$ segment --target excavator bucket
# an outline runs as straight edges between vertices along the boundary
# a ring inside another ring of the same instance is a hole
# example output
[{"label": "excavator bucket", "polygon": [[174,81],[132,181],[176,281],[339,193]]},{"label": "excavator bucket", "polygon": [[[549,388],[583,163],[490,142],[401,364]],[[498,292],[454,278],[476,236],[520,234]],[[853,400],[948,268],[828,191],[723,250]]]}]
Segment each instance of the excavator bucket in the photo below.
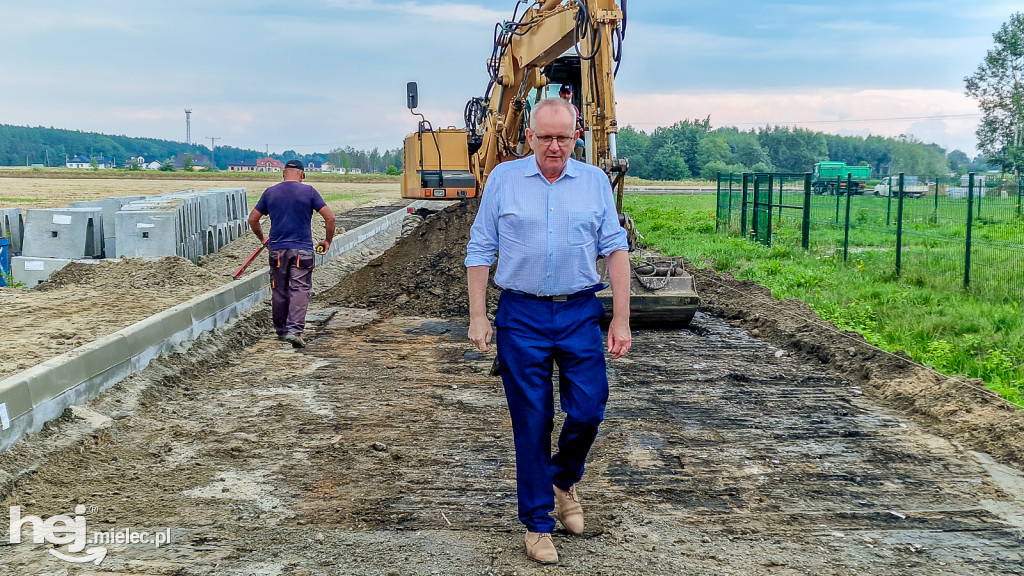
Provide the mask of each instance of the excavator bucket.
[{"label": "excavator bucket", "polygon": [[[693,277],[684,270],[682,260],[677,258],[648,258],[637,260],[631,259],[631,279],[630,324],[632,328],[684,328],[689,325],[698,308],[699,299],[695,290]],[[612,291],[610,287],[596,293],[606,312],[605,322],[611,321],[612,312]],[[603,258],[596,263],[603,282],[608,282],[607,265]]]}]

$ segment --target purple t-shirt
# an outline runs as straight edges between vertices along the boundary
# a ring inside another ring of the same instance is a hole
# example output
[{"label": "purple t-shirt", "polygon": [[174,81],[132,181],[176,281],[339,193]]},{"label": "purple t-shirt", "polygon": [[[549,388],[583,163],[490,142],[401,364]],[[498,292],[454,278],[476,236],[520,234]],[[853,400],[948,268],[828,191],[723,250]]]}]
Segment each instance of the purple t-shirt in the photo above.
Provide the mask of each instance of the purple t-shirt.
[{"label": "purple t-shirt", "polygon": [[312,186],[292,181],[285,181],[266,189],[254,208],[262,214],[270,216],[271,224],[269,235],[269,249],[274,250],[294,249],[299,250],[313,250],[311,226],[312,214],[321,210],[326,204],[317,190]]}]

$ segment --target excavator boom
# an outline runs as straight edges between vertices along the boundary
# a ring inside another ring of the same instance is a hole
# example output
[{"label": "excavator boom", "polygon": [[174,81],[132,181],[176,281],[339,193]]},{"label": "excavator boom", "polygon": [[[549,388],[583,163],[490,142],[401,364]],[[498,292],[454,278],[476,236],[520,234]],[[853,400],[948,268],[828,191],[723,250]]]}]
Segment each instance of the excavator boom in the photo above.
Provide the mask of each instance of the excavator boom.
[{"label": "excavator boom", "polygon": [[[692,279],[678,259],[647,259],[640,257],[632,220],[621,209],[628,159],[618,157],[614,81],[621,57],[626,25],[625,0],[621,8],[616,0],[539,0],[520,15],[518,2],[512,19],[497,24],[492,52],[487,61],[489,80],[483,97],[472,98],[465,108],[466,129],[433,129],[422,116],[417,132],[406,137],[402,186],[403,198],[470,199],[481,195],[490,172],[500,163],[532,154],[526,136],[532,104],[547,96],[549,86],[556,84],[573,86],[574,102],[580,112],[584,145],[578,154],[587,162],[603,169],[609,176],[620,220],[629,236],[632,272],[631,322],[636,326],[675,327],[688,325],[699,305]],[[413,110],[418,97],[414,83],[409,83],[409,110]],[[611,292],[606,290],[597,294],[607,310],[611,311]],[[603,260],[598,262],[599,271],[606,276]]]}]

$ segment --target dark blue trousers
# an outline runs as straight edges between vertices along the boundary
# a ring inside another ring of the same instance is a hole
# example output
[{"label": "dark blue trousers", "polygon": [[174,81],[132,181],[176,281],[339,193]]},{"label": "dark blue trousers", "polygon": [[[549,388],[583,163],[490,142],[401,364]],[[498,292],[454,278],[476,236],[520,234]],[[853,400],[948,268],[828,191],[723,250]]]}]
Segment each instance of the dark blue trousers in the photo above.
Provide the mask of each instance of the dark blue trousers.
[{"label": "dark blue trousers", "polygon": [[[550,513],[554,508],[553,484],[566,490],[582,478],[585,459],[597,434],[599,424],[603,420],[608,391],[603,339],[599,324],[604,309],[593,294],[561,302],[545,301],[504,290],[500,298],[495,320],[497,352],[514,434],[519,518],[531,532],[550,533],[556,524]],[[551,456],[551,434],[553,430],[553,363],[559,367],[559,387],[561,406],[566,415],[559,437],[557,455]]]}]

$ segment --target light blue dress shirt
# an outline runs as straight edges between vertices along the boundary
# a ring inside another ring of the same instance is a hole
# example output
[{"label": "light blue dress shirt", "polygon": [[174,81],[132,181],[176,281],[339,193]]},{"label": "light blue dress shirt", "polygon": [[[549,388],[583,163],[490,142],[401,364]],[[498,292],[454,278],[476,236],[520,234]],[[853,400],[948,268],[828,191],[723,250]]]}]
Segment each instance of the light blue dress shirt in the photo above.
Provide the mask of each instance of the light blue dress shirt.
[{"label": "light blue dress shirt", "polygon": [[595,266],[597,256],[628,249],[626,233],[619,223],[608,176],[599,168],[570,159],[561,177],[550,184],[539,169],[534,156],[498,164],[489,175],[467,247],[466,266],[490,266],[498,258],[495,282],[500,287],[542,296],[570,294],[598,283],[600,279]]}]

